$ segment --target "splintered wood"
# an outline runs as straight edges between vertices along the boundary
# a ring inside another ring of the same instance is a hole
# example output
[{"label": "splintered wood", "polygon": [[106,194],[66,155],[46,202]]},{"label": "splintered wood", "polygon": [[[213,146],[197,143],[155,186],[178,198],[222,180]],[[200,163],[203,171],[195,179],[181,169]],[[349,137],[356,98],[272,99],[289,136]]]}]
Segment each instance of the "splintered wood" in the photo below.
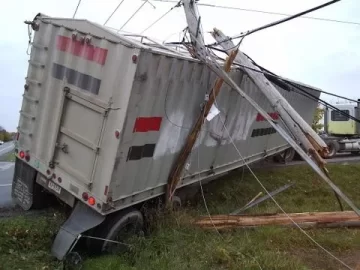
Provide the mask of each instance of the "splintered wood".
[{"label": "splintered wood", "polygon": [[[253,227],[270,225],[293,226],[293,222],[284,214],[271,214],[269,215],[248,215],[244,216],[228,215],[215,215],[210,217],[203,217],[196,221],[195,220],[195,225],[199,226],[206,229],[213,229],[214,227],[219,230],[226,229]],[[318,227],[360,227],[360,217],[353,211],[345,211],[343,212],[323,212],[301,213],[294,213],[288,214],[294,222],[296,222],[301,228]]]},{"label": "splintered wood", "polygon": [[[175,163],[175,165],[169,175],[166,196],[167,204],[171,201],[179,181],[186,162],[199,135],[202,126],[211,108],[214,103],[216,98],[219,93],[224,81],[222,78],[217,78],[214,86],[210,94],[209,98],[191,131],[187,138],[187,139],[183,148]],[[224,68],[225,72],[229,72],[231,70],[231,66],[239,50],[235,49],[226,60]]]}]

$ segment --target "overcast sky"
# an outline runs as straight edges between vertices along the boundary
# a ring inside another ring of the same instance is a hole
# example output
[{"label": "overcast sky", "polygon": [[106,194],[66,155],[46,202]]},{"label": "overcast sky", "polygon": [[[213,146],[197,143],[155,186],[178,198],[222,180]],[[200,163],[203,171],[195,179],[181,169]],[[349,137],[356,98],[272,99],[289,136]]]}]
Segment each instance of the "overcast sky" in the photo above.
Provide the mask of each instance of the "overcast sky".
[{"label": "overcast sky", "polygon": [[[240,48],[262,66],[280,75],[318,87],[324,90],[356,99],[360,97],[359,87],[360,83],[360,26],[304,19],[298,19],[257,33],[246,38]],[[11,131],[15,131],[18,124],[19,112],[21,105],[24,81],[26,75],[28,55],[26,53],[28,39],[27,28],[23,21],[32,19],[36,14],[40,12],[50,16],[63,17],[72,17],[78,0],[13,0],[2,3],[0,49],[0,125]],[[209,7],[199,7],[204,30],[209,31],[214,27],[221,29],[226,35],[234,35],[284,17],[279,16],[232,10],[217,9]],[[305,0],[299,1],[277,0],[203,0],[199,2],[293,14],[298,12],[326,2],[319,0]],[[179,41],[179,34],[186,26],[183,8],[176,8],[145,34],[163,40]],[[103,24],[108,17],[121,0],[82,0],[76,18],[83,18]],[[175,4],[152,1],[156,9],[147,4],[122,30],[138,33],[145,29],[152,22],[172,7]],[[345,0],[309,15],[311,16],[359,22],[360,6],[358,0]],[[136,9],[142,4],[142,0],[126,0],[107,25],[116,28],[120,28]],[[336,101],[332,97],[326,99]]]}]

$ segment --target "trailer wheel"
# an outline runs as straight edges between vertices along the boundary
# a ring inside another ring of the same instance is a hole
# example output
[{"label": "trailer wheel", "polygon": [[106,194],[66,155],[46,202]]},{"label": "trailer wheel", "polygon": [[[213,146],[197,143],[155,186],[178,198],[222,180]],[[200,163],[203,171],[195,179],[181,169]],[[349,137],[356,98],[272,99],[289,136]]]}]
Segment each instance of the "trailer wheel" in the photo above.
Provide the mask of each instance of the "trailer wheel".
[{"label": "trailer wheel", "polygon": [[279,154],[274,157],[274,161],[280,163],[286,163],[290,162],[294,159],[296,152],[293,148],[289,148],[283,151],[283,152]]},{"label": "trailer wheel", "polygon": [[179,211],[177,210],[181,209],[182,204],[181,200],[179,196],[173,196],[172,199],[172,209],[175,211]]},{"label": "trailer wheel", "polygon": [[340,147],[338,142],[334,140],[333,140],[328,143],[329,152],[327,156],[325,157],[328,158],[333,158],[336,154],[340,148]]},{"label": "trailer wheel", "polygon": [[106,217],[105,221],[96,228],[93,233],[93,236],[101,239],[92,239],[88,242],[89,250],[93,253],[97,254],[102,253],[118,254],[123,253],[129,250],[129,246],[127,242],[130,238],[134,236],[139,235],[143,232],[144,228],[144,219],[142,213],[138,210],[133,208],[129,208],[110,215]]}]

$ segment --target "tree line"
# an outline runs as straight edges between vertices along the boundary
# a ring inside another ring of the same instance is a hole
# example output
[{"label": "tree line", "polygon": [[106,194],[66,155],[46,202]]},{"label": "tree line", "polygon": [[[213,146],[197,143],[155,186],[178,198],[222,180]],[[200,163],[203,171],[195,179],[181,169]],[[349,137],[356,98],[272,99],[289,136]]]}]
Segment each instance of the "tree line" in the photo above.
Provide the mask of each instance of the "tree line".
[{"label": "tree line", "polygon": [[9,132],[5,130],[1,125],[0,127],[0,141],[8,142],[9,141],[13,140],[13,139],[15,135],[15,133],[13,132]]}]

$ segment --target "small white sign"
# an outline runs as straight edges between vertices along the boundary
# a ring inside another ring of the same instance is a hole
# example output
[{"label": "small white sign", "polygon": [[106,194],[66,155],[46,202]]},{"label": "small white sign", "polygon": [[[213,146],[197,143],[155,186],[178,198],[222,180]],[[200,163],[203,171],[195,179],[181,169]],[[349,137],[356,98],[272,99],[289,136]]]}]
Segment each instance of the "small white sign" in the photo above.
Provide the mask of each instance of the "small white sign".
[{"label": "small white sign", "polygon": [[210,121],[220,113],[220,110],[213,104],[211,108],[210,109],[209,113],[206,118],[209,122]]},{"label": "small white sign", "polygon": [[49,181],[48,185],[49,189],[50,189],[54,191],[59,194],[61,193],[61,187],[57,185],[51,181]]}]

